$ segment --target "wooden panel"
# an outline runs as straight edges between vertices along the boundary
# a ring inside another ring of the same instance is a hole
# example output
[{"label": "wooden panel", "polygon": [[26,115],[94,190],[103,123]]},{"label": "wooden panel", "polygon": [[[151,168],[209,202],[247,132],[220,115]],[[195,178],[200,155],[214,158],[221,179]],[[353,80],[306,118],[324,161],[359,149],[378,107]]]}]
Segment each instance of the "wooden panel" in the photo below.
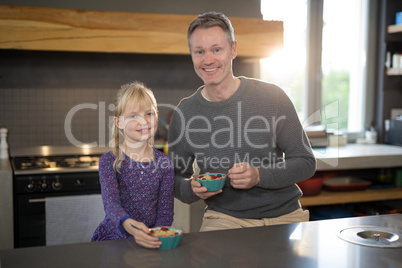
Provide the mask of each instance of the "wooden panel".
[{"label": "wooden panel", "polygon": [[[185,54],[189,54],[186,37],[188,25],[197,15],[185,15],[125,12],[91,11],[64,9],[12,6],[0,6],[0,49],[54,50],[59,51],[123,52],[136,53]],[[264,21],[260,19],[230,17],[235,30],[235,35],[238,42],[238,55],[249,57],[267,57],[283,46],[283,23],[279,21]]]}]

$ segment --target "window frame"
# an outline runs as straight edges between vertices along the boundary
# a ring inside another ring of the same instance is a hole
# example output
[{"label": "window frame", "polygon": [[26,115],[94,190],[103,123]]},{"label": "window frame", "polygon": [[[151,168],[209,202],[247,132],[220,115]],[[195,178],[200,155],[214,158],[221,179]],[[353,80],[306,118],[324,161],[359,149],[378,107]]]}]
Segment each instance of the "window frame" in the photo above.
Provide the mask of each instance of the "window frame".
[{"label": "window frame", "polygon": [[[309,121],[311,116],[322,109],[321,93],[322,91],[322,71],[321,67],[322,47],[323,15],[324,0],[307,0],[307,39],[306,49],[307,61],[306,82],[303,112],[306,118],[302,118]],[[363,99],[363,126],[370,126],[374,124],[375,116],[375,96],[376,74],[376,59],[377,43],[376,39],[378,35],[377,24],[378,15],[376,11],[378,7],[377,1],[368,1],[367,2],[368,13],[366,17],[367,27],[366,35],[367,40],[366,55],[366,66],[364,72],[363,90],[364,94]],[[359,132],[348,132],[348,142],[353,142],[358,138],[363,137],[365,129]],[[308,124],[317,123],[316,118],[312,118],[312,122],[304,122]]]}]

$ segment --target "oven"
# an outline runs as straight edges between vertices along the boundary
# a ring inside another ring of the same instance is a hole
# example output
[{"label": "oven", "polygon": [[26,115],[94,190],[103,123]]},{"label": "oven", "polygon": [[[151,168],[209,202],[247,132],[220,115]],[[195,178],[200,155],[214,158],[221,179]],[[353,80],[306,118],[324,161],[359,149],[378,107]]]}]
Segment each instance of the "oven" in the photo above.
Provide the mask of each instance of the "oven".
[{"label": "oven", "polygon": [[15,248],[76,243],[89,242],[93,232],[104,216],[103,206],[100,193],[100,186],[98,172],[99,157],[105,152],[102,148],[86,149],[74,147],[59,147],[40,146],[38,147],[20,148],[9,151],[13,170],[14,232]]}]

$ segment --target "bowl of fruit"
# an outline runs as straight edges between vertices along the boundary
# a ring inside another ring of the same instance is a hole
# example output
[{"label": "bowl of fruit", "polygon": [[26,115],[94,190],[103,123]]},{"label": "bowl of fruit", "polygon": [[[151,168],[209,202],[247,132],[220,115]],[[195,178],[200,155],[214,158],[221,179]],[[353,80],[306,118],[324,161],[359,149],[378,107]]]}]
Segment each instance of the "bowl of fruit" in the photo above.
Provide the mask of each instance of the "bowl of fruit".
[{"label": "bowl of fruit", "polygon": [[207,188],[208,191],[216,191],[222,189],[225,183],[227,176],[227,174],[223,173],[204,173],[206,174],[201,174],[195,177],[195,180],[199,182],[202,186]]},{"label": "bowl of fruit", "polygon": [[179,244],[182,238],[184,231],[180,228],[164,226],[162,226],[158,227],[150,228],[150,235],[157,237],[162,243],[162,244],[159,249],[169,249],[176,248]]}]

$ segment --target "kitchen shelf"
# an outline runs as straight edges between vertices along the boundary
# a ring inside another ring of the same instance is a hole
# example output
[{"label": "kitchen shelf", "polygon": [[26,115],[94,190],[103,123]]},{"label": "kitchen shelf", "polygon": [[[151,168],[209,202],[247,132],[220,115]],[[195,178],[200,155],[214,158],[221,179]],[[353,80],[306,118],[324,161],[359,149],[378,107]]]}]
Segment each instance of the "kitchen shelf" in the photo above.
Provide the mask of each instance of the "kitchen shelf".
[{"label": "kitchen shelf", "polygon": [[300,200],[303,207],[311,206],[324,205],[328,205],[348,203],[355,203],[364,202],[379,201],[399,199],[402,199],[402,186],[397,188],[383,189],[369,189],[361,191],[351,191],[335,192],[331,192],[323,190],[319,195],[313,196],[303,196]]},{"label": "kitchen shelf", "polygon": [[[187,42],[187,27],[197,15],[187,15],[146,13],[80,10],[66,9],[0,5],[0,49],[38,50],[55,51],[110,52],[156,54],[189,54]],[[267,57],[283,47],[283,21],[266,21],[256,18],[250,18],[230,17],[232,23],[235,30],[235,36],[238,43],[238,56],[257,58]]]},{"label": "kitchen shelf", "polygon": [[[336,147],[331,147],[313,150],[315,156],[317,160],[317,171],[324,172],[338,172],[336,171],[346,172],[354,170],[356,172],[359,170],[379,168],[402,168],[402,147],[393,145],[381,144],[347,144],[346,146]],[[300,200],[302,206],[311,206],[362,202],[379,201],[398,199],[402,199],[402,187],[397,188],[385,189],[369,189],[361,191],[347,191],[333,192],[323,190],[319,195],[313,196],[303,196]]]},{"label": "kitchen shelf", "polygon": [[[397,24],[399,25],[389,25],[387,28],[387,33],[390,34],[402,34],[402,24]],[[400,68],[387,68],[386,71],[387,76],[401,76],[402,74],[402,69]]]},{"label": "kitchen shelf", "polygon": [[390,33],[402,33],[402,24],[397,24],[399,25],[389,25],[387,29],[387,32]]},{"label": "kitchen shelf", "polygon": [[388,68],[386,71],[387,75],[390,76],[398,76],[402,75],[402,68]]}]

